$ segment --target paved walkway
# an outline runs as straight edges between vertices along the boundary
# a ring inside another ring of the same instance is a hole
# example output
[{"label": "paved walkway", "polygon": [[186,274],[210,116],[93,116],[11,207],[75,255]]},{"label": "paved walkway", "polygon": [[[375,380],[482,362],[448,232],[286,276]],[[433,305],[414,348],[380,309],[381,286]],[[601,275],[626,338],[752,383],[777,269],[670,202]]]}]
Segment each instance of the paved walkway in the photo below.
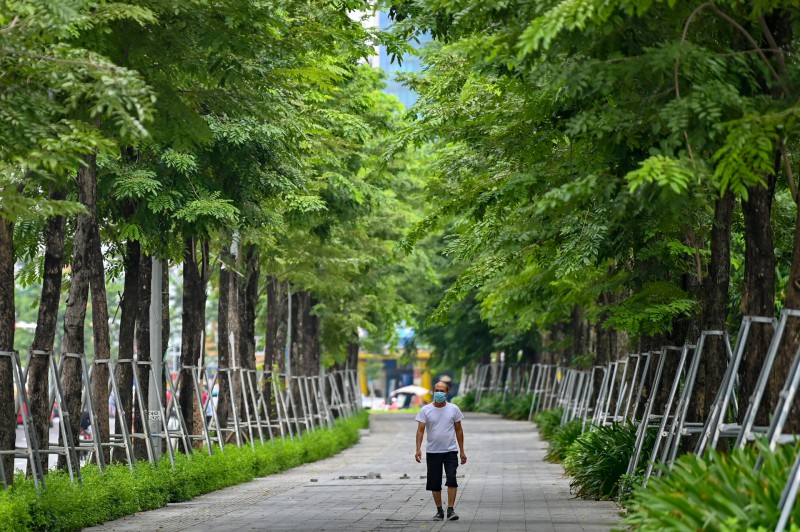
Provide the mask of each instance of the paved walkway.
[{"label": "paved walkway", "polygon": [[618,511],[614,503],[579,500],[572,496],[561,466],[543,461],[546,444],[540,440],[533,424],[505,420],[496,416],[468,413],[463,423],[469,463],[459,467],[458,521],[440,522],[431,519],[435,512],[430,494],[424,490],[425,466],[413,460],[415,424],[410,414],[378,414],[371,417],[371,428],[358,445],[331,458],[206,495],[185,503],[171,504],[164,508],[120,519],[89,530],[124,531],[155,530],[161,531],[220,531],[259,530],[280,531],[355,530],[359,531],[396,530],[499,531],[607,531],[618,519]]}]

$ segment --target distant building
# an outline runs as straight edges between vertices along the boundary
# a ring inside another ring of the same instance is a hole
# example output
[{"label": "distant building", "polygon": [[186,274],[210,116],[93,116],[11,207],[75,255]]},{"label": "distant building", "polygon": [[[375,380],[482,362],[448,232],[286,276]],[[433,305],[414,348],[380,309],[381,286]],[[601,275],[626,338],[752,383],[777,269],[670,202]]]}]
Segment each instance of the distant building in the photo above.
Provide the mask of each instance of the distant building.
[{"label": "distant building", "polygon": [[[388,74],[386,93],[396,96],[406,109],[412,106],[418,99],[418,95],[410,89],[400,83],[397,79],[398,73],[417,72],[421,71],[421,65],[418,57],[413,55],[405,56],[401,66],[396,62],[392,63],[391,58],[388,54],[385,46],[380,46],[376,48],[376,55],[369,58],[370,67],[383,69]],[[365,27],[377,28],[383,31],[388,30],[392,24],[387,12],[378,12],[373,15],[366,16],[363,12],[353,11],[350,16],[355,20],[360,20]],[[418,38],[419,43],[413,43],[417,47],[422,46],[431,39],[426,35]]]},{"label": "distant building", "polygon": [[[388,76],[385,92],[396,96],[407,110],[411,106],[418,100],[418,95],[413,91],[399,82],[396,78],[397,74],[407,72],[421,72],[422,66],[417,56],[411,55],[404,57],[401,65],[391,62],[391,58],[387,53],[386,46],[380,46],[378,52],[378,66],[384,70]],[[380,30],[386,30],[391,26],[392,22],[386,12],[379,12],[377,16],[378,26]],[[431,39],[426,35],[419,37],[419,44],[413,43],[418,47],[423,46]]]}]

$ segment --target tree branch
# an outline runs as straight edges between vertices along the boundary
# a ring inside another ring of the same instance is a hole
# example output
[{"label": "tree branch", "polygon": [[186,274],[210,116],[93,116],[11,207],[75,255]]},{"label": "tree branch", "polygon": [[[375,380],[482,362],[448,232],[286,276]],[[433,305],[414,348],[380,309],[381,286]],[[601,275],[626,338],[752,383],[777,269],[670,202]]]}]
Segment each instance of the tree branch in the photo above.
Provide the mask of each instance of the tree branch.
[{"label": "tree branch", "polygon": [[[710,8],[717,15],[725,20],[744,36],[747,41],[754,47],[750,52],[755,52],[768,68],[774,80],[777,81],[781,78],[767,57],[763,50],[748,31],[731,17],[719,9],[713,1],[705,2],[694,9],[685,22],[679,46],[682,46],[686,41],[689,28],[693,20],[703,9]],[[778,61],[784,71],[786,67],[782,51],[778,46],[764,19],[760,17],[762,29],[771,47],[771,51],[775,50],[778,57]],[[680,53],[675,61],[673,74],[676,98],[680,99],[679,73],[680,61]],[[690,158],[694,165],[694,157],[687,131],[683,131]],[[786,87],[782,87],[783,96],[788,96]],[[795,201],[799,200],[795,193]],[[792,187],[795,184],[792,179]],[[786,158],[788,168],[788,158]]]},{"label": "tree branch", "polygon": [[22,51],[4,48],[0,48],[0,55],[6,55],[26,57],[55,63],[73,65],[114,72],[125,70],[121,67],[110,64],[99,64],[88,61],[84,61],[64,59]]},{"label": "tree branch", "polygon": [[[712,1],[699,5],[689,16],[685,24],[680,43],[682,45],[686,40],[689,27],[695,16],[705,8],[709,8],[735,28],[754,47],[751,52],[755,52],[768,68],[774,80],[777,81],[781,78],[778,73],[762,49],[749,32],[731,17],[719,9],[719,7]],[[770,51],[775,51],[778,56],[778,60],[784,70],[786,68],[782,50],[777,45],[762,16],[762,31],[766,32],[767,39],[771,47]],[[680,59],[680,55],[676,58],[674,70],[674,81],[678,98],[680,97],[678,78]],[[786,87],[781,90],[786,97]]]},{"label": "tree branch", "polygon": [[9,26],[1,30],[0,29],[0,33],[6,33],[17,27],[19,21],[19,17],[17,14],[12,20]]},{"label": "tree branch", "polygon": [[787,71],[787,67],[782,49],[778,45],[763,15],[759,15],[759,22],[761,29],[771,48],[777,50],[777,58],[781,72],[784,75]]},{"label": "tree branch", "polygon": [[[693,19],[699,12],[708,7],[711,7],[712,2],[705,2],[694,9],[687,19],[683,30],[679,46],[681,46],[685,43],[687,36],[689,27]],[[680,91],[678,77],[680,61],[680,55],[679,53],[675,60],[674,71],[674,78],[675,90],[677,99],[680,99]]]},{"label": "tree branch", "polygon": [[[748,31],[731,17],[719,9],[713,2],[709,2],[711,8],[715,13],[728,22],[748,40],[767,67],[772,75],[775,81],[778,81],[780,77],[774,67],[768,59],[759,45]],[[786,96],[786,90],[784,86],[783,91]]]},{"label": "tree branch", "polygon": [[[711,7],[712,2],[706,2],[695,8],[686,21],[679,44],[680,48],[685,43],[687,36],[689,27],[694,17],[707,7]],[[680,93],[679,80],[680,52],[675,60],[674,69],[674,83],[676,98],[678,101],[681,97]],[[684,136],[691,161],[694,167],[696,168],[696,164],[690,141],[689,142],[688,132],[684,130]]]}]

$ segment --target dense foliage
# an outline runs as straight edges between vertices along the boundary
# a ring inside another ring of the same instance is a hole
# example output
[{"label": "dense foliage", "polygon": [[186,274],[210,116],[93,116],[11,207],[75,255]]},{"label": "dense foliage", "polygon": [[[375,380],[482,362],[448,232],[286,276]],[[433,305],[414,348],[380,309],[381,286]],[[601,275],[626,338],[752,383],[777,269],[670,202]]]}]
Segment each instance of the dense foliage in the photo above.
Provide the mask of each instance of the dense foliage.
[{"label": "dense foliage", "polygon": [[398,154],[409,145],[434,145],[427,194],[432,210],[403,241],[406,248],[431,246],[430,237],[442,242],[449,260],[444,294],[429,301],[434,323],[422,332],[444,361],[455,366],[486,357],[486,351],[566,363],[577,356],[611,360],[635,345],[691,342],[698,328],[737,327],[741,313],[771,316],[781,305],[800,306],[793,283],[800,270],[795,225],[798,195],[792,159],[798,150],[795,88],[798,71],[794,25],[798,7],[792,3],[688,2],[656,3],[573,1],[542,3],[496,1],[478,2],[390,1],[398,35],[430,34],[434,41],[420,54],[426,70],[407,77],[407,83],[421,94],[411,122],[394,144]]},{"label": "dense foliage", "polygon": [[[9,0],[0,5],[0,350],[89,352],[97,358],[149,358],[146,321],[152,260],[181,269],[182,282],[162,283],[162,292],[176,291],[172,314],[181,313],[181,364],[195,368],[206,353],[201,341],[214,336],[220,366],[256,366],[257,338],[263,338],[264,368],[287,371],[283,351],[301,374],[357,363],[360,330],[378,350],[395,343],[398,322],[414,325],[420,335],[406,348],[433,347],[432,368],[455,372],[493,361],[509,365],[535,361],[583,366],[610,361],[629,351],[693,342],[698,330],[735,328],[741,314],[772,317],[780,307],[800,308],[800,198],[793,164],[800,147],[796,2],[654,2],[646,1],[402,0],[381,2],[396,24],[390,34],[367,29],[355,14],[373,9],[367,0],[327,1]],[[542,436],[553,440],[552,458],[563,457],[581,496],[613,497],[632,446],[631,426],[592,427],[570,445],[577,426],[559,427],[561,413],[545,412],[536,417]],[[424,34],[433,40],[420,54],[425,69],[404,79],[421,97],[407,114],[384,93],[382,76],[363,62],[379,41],[401,60],[414,38]],[[0,449],[14,448],[14,385],[5,359],[0,365]],[[692,414],[700,420],[726,364],[724,349],[709,348]],[[40,356],[27,372],[37,430],[47,431],[49,382]],[[740,370],[740,398],[750,396],[770,338],[754,334]],[[489,395],[463,405],[525,419],[532,398]],[[64,365],[64,387],[73,424],[80,418],[80,370],[73,359]],[[19,300],[37,309],[35,336],[15,334],[17,286],[28,291]],[[786,375],[796,349],[787,346],[776,354],[775,372]],[[109,393],[99,365],[93,399],[104,405]],[[119,306],[120,329],[109,335],[110,315]],[[764,408],[776,406],[779,386],[771,386]],[[789,327],[787,345],[800,341],[800,328]],[[186,402],[184,416],[192,424],[197,417]],[[133,377],[121,375],[129,396]],[[125,284],[108,298],[106,286]]]},{"label": "dense foliage", "polygon": [[551,439],[554,433],[560,428],[563,415],[563,409],[559,407],[555,409],[545,410],[539,412],[534,415],[533,420],[536,425],[541,438],[547,441]]},{"label": "dense foliage", "polygon": [[[635,425],[616,423],[600,426],[585,426],[582,419],[574,419],[562,425],[562,409],[540,411],[534,417],[540,436],[548,442],[547,460],[555,462],[563,462],[565,473],[572,477],[570,486],[576,495],[583,498],[599,500],[613,499],[628,502],[639,494],[631,494],[634,489],[641,485],[641,471],[637,471],[630,475],[625,474],[634,450],[637,434]],[[655,435],[651,430],[645,438],[643,453],[648,454],[652,448],[655,440]]]},{"label": "dense foliage", "polygon": [[574,419],[564,424],[560,425],[557,429],[553,431],[548,440],[548,447],[545,459],[552,462],[563,462],[575,442],[583,434],[583,421],[580,419]]},{"label": "dense foliage", "polygon": [[[259,369],[318,375],[320,368],[356,368],[359,332],[365,329],[378,347],[394,339],[396,323],[414,318],[414,301],[434,277],[423,253],[406,257],[395,245],[421,216],[422,156],[404,152],[385,160],[390,137],[405,126],[400,104],[383,92],[384,74],[365,63],[383,36],[363,23],[373,9],[368,1],[326,2],[299,0],[204,2],[73,0],[0,2],[0,269],[0,351],[22,350],[22,360],[34,352],[27,372],[30,409],[39,438],[46,447],[50,408],[46,353],[88,354],[88,360],[138,359],[141,363],[177,351],[181,367],[196,367],[216,355],[213,366],[257,369],[256,351],[263,353]],[[14,384],[8,359],[0,360],[0,449],[14,448]],[[61,379],[73,434],[78,434],[83,388],[79,361],[66,360]],[[179,330],[161,330],[161,353],[150,353],[149,328],[152,276],[159,266],[168,272],[161,278],[162,320]],[[90,390],[97,406],[109,402],[108,365],[99,364]],[[119,366],[120,402],[126,412],[134,411],[132,371]],[[200,434],[200,419],[191,400],[180,403],[189,432]],[[108,442],[110,428],[106,409],[99,408],[97,437]],[[22,321],[35,324],[34,334],[14,334]],[[220,415],[232,411],[225,390],[221,388]],[[184,398],[193,394],[187,373],[178,391]],[[13,481],[11,456],[4,456],[7,480]],[[282,355],[289,343],[289,368]]]},{"label": "dense foliage", "polygon": [[[624,524],[632,525],[635,530],[649,531],[673,529],[721,531],[734,530],[772,530],[779,519],[778,504],[794,459],[800,449],[796,446],[782,446],[773,451],[763,441],[755,446],[736,450],[728,454],[712,452],[702,457],[690,454],[679,458],[669,472],[651,479],[646,486],[637,490],[630,501]],[[787,528],[795,529],[800,523],[800,508],[795,508]],[[762,460],[759,466],[755,467],[760,456]]]},{"label": "dense foliage", "polygon": [[[617,498],[619,490],[619,481],[626,471],[634,450],[637,430],[633,425],[614,423],[610,425],[593,427],[578,437],[564,458],[564,469],[572,478],[570,485],[578,496],[600,500]],[[652,448],[652,437],[649,448]],[[645,445],[645,453],[649,446]]]}]

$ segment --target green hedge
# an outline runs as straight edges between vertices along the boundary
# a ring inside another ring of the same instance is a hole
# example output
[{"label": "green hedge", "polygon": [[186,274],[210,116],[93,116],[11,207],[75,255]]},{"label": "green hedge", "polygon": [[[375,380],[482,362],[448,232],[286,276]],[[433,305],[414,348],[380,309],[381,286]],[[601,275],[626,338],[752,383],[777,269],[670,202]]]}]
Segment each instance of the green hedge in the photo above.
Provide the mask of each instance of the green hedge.
[{"label": "green hedge", "polygon": [[532,398],[532,394],[526,394],[515,396],[507,395],[505,401],[503,401],[503,392],[489,393],[482,395],[480,402],[476,404],[476,396],[475,392],[469,392],[461,396],[457,396],[453,398],[452,403],[458,406],[462,411],[469,412],[480,412],[501,415],[510,419],[519,420],[527,419],[529,412]]},{"label": "green hedge", "polygon": [[32,480],[18,474],[13,486],[8,491],[0,491],[0,531],[44,530],[51,531],[77,530],[141,511],[159,508],[170,502],[185,501],[200,495],[331,456],[357,443],[360,429],[368,426],[369,414],[362,411],[358,416],[337,423],[336,428],[319,430],[294,441],[273,440],[262,445],[237,447],[230,445],[222,452],[216,452],[210,457],[206,451],[196,451],[191,457],[176,455],[174,471],[166,457],[156,465],[141,461],[131,472],[125,464],[108,466],[102,474],[93,465],[82,468],[83,484],[73,484],[64,472],[48,473],[45,489],[37,496]]}]

